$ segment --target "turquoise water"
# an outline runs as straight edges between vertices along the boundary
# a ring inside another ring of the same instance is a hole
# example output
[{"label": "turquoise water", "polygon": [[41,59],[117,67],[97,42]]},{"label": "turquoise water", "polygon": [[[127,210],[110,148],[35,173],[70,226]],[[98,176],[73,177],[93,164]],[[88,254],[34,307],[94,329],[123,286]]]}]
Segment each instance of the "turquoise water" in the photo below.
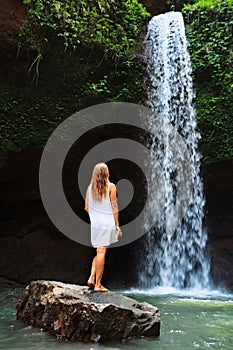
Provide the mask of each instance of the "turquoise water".
[{"label": "turquoise water", "polygon": [[18,299],[21,295],[22,289],[6,289],[0,293],[0,349],[8,350],[9,349],[40,350],[51,349],[70,350],[74,349],[87,350],[87,349],[112,350],[122,349],[127,350],[150,350],[154,349],[159,350],[163,350],[174,349],[178,350],[201,349],[231,350],[233,347],[233,295],[225,295],[215,292],[208,295],[208,293],[195,293],[195,297],[191,293],[180,293],[177,291],[165,291],[157,289],[146,292],[135,291],[120,291],[140,301],[145,301],[157,306],[160,310],[161,318],[161,334],[159,338],[155,339],[132,339],[129,341],[121,343],[97,344],[88,344],[64,342],[46,334],[43,330],[35,328],[28,327],[16,320],[16,311],[15,306]]}]

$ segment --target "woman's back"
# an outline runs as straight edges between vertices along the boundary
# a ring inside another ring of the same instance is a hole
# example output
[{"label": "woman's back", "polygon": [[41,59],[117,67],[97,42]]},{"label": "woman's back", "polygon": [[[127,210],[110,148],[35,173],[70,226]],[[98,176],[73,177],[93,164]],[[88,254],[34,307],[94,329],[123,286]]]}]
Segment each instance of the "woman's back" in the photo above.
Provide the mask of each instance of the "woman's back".
[{"label": "woman's back", "polygon": [[109,194],[110,186],[110,182],[108,182],[107,187],[107,193],[106,197],[102,197],[102,199],[101,200],[97,200],[93,198],[91,189],[91,185],[90,184],[88,188],[89,194],[89,205],[92,204],[92,208],[98,211],[111,212],[111,203]]},{"label": "woman's back", "polygon": [[91,185],[89,185],[88,190],[89,210],[89,214],[91,222],[91,226],[92,226],[100,228],[106,228],[115,229],[115,222],[112,209],[109,193],[111,183],[109,182],[108,181],[107,195],[100,200],[97,200],[93,198],[91,189]]}]

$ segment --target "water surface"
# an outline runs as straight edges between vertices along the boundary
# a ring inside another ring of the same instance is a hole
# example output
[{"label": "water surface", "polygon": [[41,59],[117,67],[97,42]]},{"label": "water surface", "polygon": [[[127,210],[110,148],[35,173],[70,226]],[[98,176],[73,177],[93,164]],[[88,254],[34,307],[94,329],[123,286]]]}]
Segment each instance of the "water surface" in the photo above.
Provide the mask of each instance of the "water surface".
[{"label": "water surface", "polygon": [[21,294],[22,289],[6,289],[0,292],[0,349],[9,350],[17,350],[21,349],[28,350],[39,350],[50,349],[70,350],[74,349],[85,350],[97,349],[106,350],[148,350],[152,349],[161,350],[175,349],[177,350],[202,349],[231,350],[233,341],[233,295],[221,294],[216,291],[208,295],[208,293],[203,294],[196,292],[194,296],[192,292],[188,293],[171,290],[167,291],[156,289],[145,292],[136,290],[126,291],[120,291],[138,300],[148,302],[156,306],[160,309],[161,319],[161,334],[159,338],[153,339],[132,339],[126,342],[120,343],[113,342],[106,344],[89,344],[65,342],[47,334],[43,330],[26,326],[16,319],[16,303]]}]

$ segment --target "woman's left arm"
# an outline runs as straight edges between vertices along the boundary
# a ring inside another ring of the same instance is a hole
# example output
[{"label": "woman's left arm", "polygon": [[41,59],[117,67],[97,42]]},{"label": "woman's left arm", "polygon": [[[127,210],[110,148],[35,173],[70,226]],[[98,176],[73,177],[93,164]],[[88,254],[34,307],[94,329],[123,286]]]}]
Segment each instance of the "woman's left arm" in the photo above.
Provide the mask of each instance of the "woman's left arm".
[{"label": "woman's left arm", "polygon": [[116,227],[117,228],[118,234],[121,238],[122,235],[122,232],[119,226],[119,217],[118,208],[117,197],[116,186],[113,184],[111,184],[110,187],[110,199],[113,213]]},{"label": "woman's left arm", "polygon": [[85,205],[85,209],[89,214],[89,212],[88,209],[89,211],[88,204],[88,188],[86,192]]}]

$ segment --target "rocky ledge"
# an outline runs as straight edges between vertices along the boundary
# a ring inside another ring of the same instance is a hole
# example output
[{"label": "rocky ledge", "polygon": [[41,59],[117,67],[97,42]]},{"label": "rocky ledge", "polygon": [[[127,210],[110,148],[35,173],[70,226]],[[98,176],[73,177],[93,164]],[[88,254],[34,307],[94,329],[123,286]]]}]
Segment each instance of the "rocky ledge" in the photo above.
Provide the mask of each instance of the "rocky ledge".
[{"label": "rocky ledge", "polygon": [[61,282],[38,280],[30,283],[24,291],[22,297],[17,303],[17,319],[21,320],[28,325],[39,327],[60,338],[73,341],[93,342],[115,340],[123,340],[138,336],[155,337],[159,336],[160,330],[160,318],[158,308],[145,302],[140,303],[133,299],[113,292],[94,292],[88,289],[88,287],[71,284],[66,284]]}]

